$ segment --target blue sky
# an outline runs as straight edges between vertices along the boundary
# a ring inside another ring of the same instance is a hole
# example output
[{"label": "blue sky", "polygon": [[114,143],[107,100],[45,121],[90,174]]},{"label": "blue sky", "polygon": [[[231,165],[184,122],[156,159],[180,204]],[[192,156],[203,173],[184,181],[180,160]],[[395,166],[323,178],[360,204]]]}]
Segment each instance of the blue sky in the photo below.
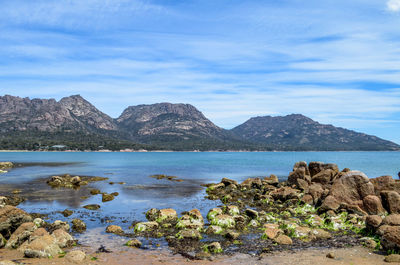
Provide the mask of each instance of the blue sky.
[{"label": "blue sky", "polygon": [[400,143],[400,0],[280,0],[240,0],[146,0],[1,0],[0,19],[0,94],[58,99],[73,94],[80,94],[110,116],[117,117],[126,106],[160,102],[189,103],[194,105],[220,127],[231,128],[254,116],[301,113],[323,123],[328,123],[376,135]]}]

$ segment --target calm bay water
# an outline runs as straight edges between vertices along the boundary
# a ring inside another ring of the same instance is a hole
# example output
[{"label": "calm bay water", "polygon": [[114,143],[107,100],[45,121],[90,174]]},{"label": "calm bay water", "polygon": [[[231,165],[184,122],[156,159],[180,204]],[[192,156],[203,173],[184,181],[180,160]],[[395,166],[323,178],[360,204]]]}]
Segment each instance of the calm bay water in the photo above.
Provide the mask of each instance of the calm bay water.
[{"label": "calm bay water", "polygon": [[[242,181],[248,177],[261,176],[276,174],[281,180],[285,179],[296,161],[320,161],[337,163],[340,169],[347,167],[356,170],[364,171],[370,178],[386,175],[391,175],[395,177],[400,169],[400,152],[255,152],[251,153],[243,152],[208,152],[202,153],[188,152],[142,153],[56,152],[0,152],[0,161],[10,161],[18,163],[38,163],[33,166],[19,167],[0,175],[1,192],[5,194],[16,188],[22,189],[22,196],[27,197],[28,201],[18,206],[30,212],[50,213],[50,220],[58,219],[65,220],[77,217],[85,219],[89,228],[104,227],[102,220],[107,219],[115,220],[114,224],[119,224],[126,230],[132,221],[145,219],[144,212],[150,208],[163,208],[172,207],[179,212],[195,208],[199,208],[204,216],[210,208],[220,203],[204,199],[206,189],[199,185],[203,183],[217,182],[224,177]],[[73,175],[84,175],[109,177],[108,181],[93,183],[79,190],[53,190],[45,184],[45,179],[50,176],[67,173]],[[111,202],[101,203],[101,194],[84,199],[79,197],[88,195],[89,188],[98,188],[104,192],[119,192],[119,196]],[[178,176],[184,182],[173,182],[166,180],[158,180],[148,177],[154,174],[164,174]],[[81,206],[94,203],[101,204],[101,209],[95,212],[86,210]],[[74,210],[75,214],[67,219],[57,212],[67,208]],[[71,163],[63,165],[40,164],[49,162],[54,163]],[[123,185],[115,184],[110,186],[109,181],[127,183]]]}]

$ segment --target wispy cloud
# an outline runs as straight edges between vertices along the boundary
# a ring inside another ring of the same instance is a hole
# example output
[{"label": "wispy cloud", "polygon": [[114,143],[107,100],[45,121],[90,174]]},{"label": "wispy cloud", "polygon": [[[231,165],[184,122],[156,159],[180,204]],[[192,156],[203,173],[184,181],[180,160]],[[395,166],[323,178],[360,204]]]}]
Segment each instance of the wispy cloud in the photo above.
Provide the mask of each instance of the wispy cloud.
[{"label": "wispy cloud", "polygon": [[400,0],[388,0],[387,5],[388,10],[395,12],[399,12],[400,10]]}]

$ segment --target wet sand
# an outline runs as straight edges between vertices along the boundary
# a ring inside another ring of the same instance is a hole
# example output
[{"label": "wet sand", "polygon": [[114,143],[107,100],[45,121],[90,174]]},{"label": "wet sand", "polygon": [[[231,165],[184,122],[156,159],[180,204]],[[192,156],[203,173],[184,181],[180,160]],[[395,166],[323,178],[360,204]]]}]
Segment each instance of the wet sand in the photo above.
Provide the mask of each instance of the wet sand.
[{"label": "wet sand", "polygon": [[[110,265],[143,264],[161,264],[165,265],[174,264],[217,264],[226,265],[230,264],[269,265],[273,265],[277,264],[282,265],[296,264],[297,265],[321,264],[360,265],[358,264],[372,265],[389,264],[384,261],[384,256],[370,251],[369,249],[361,247],[352,247],[354,248],[331,249],[310,249],[293,252],[286,251],[269,254],[265,254],[258,257],[245,254],[236,254],[232,256],[218,255],[212,260],[190,260],[178,254],[176,256],[167,250],[150,251],[146,250],[127,248],[127,250],[110,253],[87,253],[89,257],[85,261],[77,264]],[[39,264],[48,265],[52,264],[69,265],[78,263],[68,262],[65,258],[39,259],[28,259],[23,257],[22,252],[0,249],[0,260],[13,260],[25,264]],[[336,259],[330,259],[325,256],[330,252],[334,253]],[[91,257],[96,257],[96,260],[91,260]],[[393,265],[399,263],[389,263]]]}]

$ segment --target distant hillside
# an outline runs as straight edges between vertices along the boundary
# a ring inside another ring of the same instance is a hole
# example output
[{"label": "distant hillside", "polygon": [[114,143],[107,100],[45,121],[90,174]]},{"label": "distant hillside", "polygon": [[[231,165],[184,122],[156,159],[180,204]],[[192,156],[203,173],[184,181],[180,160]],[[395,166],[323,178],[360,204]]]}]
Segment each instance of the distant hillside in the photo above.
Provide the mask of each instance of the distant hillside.
[{"label": "distant hillside", "polygon": [[282,117],[260,117],[252,118],[243,124],[231,130],[226,130],[215,125],[193,106],[188,104],[157,103],[159,104],[131,106],[125,109],[119,118],[113,119],[99,110],[79,95],[62,98],[59,102],[53,99],[35,99],[23,98],[6,95],[0,98],[0,149],[46,150],[58,145],[65,145],[67,149],[88,150],[108,149],[117,150],[128,148],[132,149],[193,150],[258,150],[262,151],[279,150],[400,150],[400,145],[372,136],[328,125],[322,125],[302,115],[290,115]]},{"label": "distant hillside", "polygon": [[231,130],[232,132],[246,140],[251,142],[270,147],[276,150],[399,150],[400,146],[392,142],[381,139],[377,137],[329,125],[321,124],[305,116],[298,114],[292,114],[292,115],[272,117],[270,116],[252,118]]},{"label": "distant hillside", "polygon": [[230,132],[217,126],[209,120],[198,110],[193,105],[185,104],[157,103],[159,104],[131,106],[127,108],[116,121],[121,130],[128,132],[130,139],[138,142],[156,145],[168,148],[175,149],[191,150],[198,149],[202,150],[231,149],[235,149],[248,148],[248,144],[244,143]]}]

